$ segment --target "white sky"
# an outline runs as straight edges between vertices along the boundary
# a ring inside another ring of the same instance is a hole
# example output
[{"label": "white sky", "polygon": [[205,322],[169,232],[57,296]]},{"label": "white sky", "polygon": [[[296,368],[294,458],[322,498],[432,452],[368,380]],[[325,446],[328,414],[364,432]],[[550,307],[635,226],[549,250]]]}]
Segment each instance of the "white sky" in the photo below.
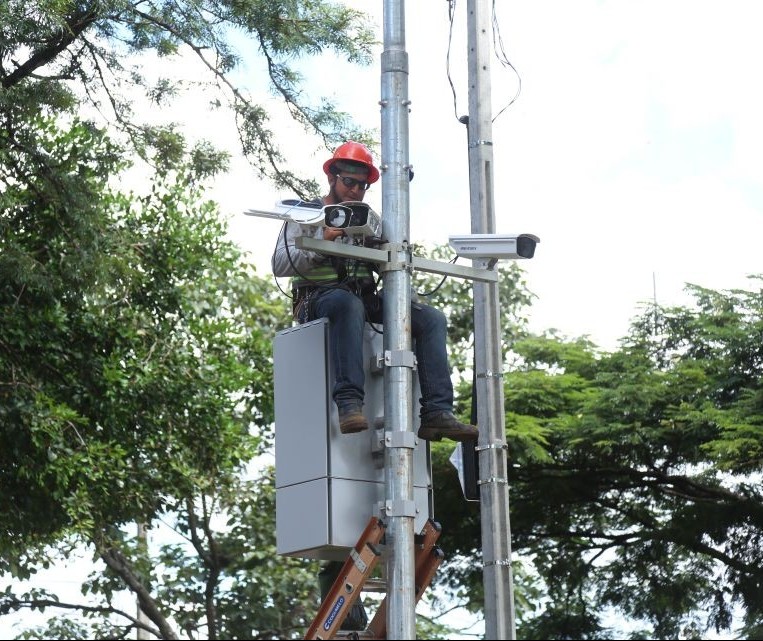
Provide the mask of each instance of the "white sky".
[{"label": "white sky", "polygon": [[[539,297],[528,312],[534,330],[554,327],[567,336],[588,335],[603,348],[614,349],[643,303],[656,297],[661,304],[686,303],[685,282],[718,289],[747,286],[747,274],[763,272],[757,246],[763,236],[763,185],[760,174],[763,152],[763,92],[759,91],[757,63],[763,59],[763,40],[758,36],[763,10],[756,1],[688,0],[625,2],[599,0],[518,2],[497,2],[499,26],[506,54],[521,76],[522,94],[493,124],[496,231],[502,233],[531,232],[542,238],[532,261],[522,261],[530,290]],[[407,1],[406,5],[406,50],[409,55],[409,157],[416,173],[411,187],[411,243],[445,244],[449,234],[470,233],[468,163],[465,127],[457,122],[447,75],[448,2]],[[248,207],[269,208],[276,200],[293,196],[256,183],[246,167],[220,181],[215,194],[233,218],[233,231],[243,246],[254,253],[261,274],[269,274],[269,257],[280,223],[240,215]],[[332,96],[363,125],[381,130],[379,56],[371,67],[357,70],[331,58],[305,65],[315,93]],[[458,0],[451,52],[451,77],[457,93],[458,116],[468,112],[465,0]],[[327,154],[312,155],[315,147],[291,126],[281,140],[294,152],[293,161],[324,183],[321,165]],[[518,88],[515,73],[491,58],[494,115],[510,100]],[[374,12],[382,41],[382,0],[347,3]],[[367,201],[381,212],[381,185],[368,192]]]}]

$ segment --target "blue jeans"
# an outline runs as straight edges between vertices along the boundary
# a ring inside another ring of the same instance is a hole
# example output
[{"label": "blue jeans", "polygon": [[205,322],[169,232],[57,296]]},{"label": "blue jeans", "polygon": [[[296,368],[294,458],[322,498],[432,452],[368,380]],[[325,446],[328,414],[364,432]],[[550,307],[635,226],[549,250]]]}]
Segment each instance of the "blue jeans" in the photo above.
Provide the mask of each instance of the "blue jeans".
[{"label": "blue jeans", "polygon": [[[333,398],[340,409],[349,405],[362,403],[364,396],[363,341],[366,312],[363,302],[358,296],[344,289],[336,288],[314,292],[311,299],[309,319],[328,318],[332,359],[335,379]],[[453,390],[446,350],[447,322],[444,313],[434,307],[414,302],[411,306],[411,330],[414,341],[418,375],[421,392],[421,417],[436,411],[453,411]],[[383,311],[382,305],[369,320],[373,322],[381,322]],[[383,296],[380,301],[383,305]]]}]

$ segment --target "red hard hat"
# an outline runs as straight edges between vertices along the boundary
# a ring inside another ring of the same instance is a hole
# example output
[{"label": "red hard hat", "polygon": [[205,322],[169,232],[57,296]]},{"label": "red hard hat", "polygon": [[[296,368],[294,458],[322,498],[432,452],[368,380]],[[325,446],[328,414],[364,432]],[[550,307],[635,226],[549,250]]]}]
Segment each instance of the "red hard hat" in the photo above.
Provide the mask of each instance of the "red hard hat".
[{"label": "red hard hat", "polygon": [[372,155],[368,148],[361,143],[353,141],[347,141],[338,147],[335,151],[332,158],[326,161],[323,166],[323,170],[326,175],[331,175],[331,168],[335,161],[340,160],[344,160],[356,162],[365,165],[368,170],[367,183],[372,184],[378,180],[380,175],[378,169],[374,166]]}]

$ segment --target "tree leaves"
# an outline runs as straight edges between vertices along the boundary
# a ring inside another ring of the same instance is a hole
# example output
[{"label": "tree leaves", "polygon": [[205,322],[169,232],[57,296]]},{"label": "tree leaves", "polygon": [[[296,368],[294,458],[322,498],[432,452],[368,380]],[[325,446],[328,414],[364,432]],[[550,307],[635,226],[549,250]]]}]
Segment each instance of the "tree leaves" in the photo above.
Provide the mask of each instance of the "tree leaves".
[{"label": "tree leaves", "polygon": [[[516,584],[520,636],[532,638],[612,638],[604,617],[611,607],[622,618],[640,620],[639,638],[676,638],[682,635],[702,636],[711,628],[721,632],[741,623],[730,614],[740,608],[748,631],[758,629],[763,605],[760,599],[763,516],[758,480],[762,463],[760,330],[763,311],[761,290],[718,292],[695,287],[696,307],[646,310],[616,353],[599,353],[589,341],[561,339],[553,335],[515,340],[513,366],[505,378],[506,424],[510,466],[512,543],[517,558],[531,563],[548,603],[532,611],[525,607],[525,593],[538,587],[521,573]],[[465,523],[448,539],[453,553],[472,554],[475,524],[444,481],[436,489],[436,510],[443,523]],[[479,572],[448,566],[448,581],[453,587],[467,581],[479,595]],[[435,458],[435,476],[445,476],[442,459]]]}]

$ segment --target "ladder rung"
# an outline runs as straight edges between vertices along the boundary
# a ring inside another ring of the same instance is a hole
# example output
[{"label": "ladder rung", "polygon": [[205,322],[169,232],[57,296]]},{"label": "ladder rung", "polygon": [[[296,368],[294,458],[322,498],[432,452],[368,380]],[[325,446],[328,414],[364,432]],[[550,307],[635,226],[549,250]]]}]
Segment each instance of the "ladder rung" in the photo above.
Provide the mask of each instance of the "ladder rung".
[{"label": "ladder rung", "polygon": [[340,630],[334,634],[333,639],[377,639],[369,630],[361,631],[344,631]]}]

